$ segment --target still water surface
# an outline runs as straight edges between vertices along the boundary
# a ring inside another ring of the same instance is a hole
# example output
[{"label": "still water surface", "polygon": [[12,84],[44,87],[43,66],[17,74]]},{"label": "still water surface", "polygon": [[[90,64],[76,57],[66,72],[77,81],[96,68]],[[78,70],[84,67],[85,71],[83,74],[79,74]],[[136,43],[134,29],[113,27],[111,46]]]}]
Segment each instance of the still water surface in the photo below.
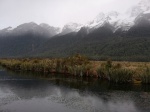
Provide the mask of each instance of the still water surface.
[{"label": "still water surface", "polygon": [[107,82],[96,79],[88,79],[90,78],[85,79],[79,78],[80,79],[69,77],[64,77],[62,74],[58,75],[47,75],[41,74],[42,76],[41,78],[40,74],[18,73],[12,73],[5,70],[0,70],[0,112],[150,112],[150,85],[125,85],[127,84],[121,85],[111,84]]}]

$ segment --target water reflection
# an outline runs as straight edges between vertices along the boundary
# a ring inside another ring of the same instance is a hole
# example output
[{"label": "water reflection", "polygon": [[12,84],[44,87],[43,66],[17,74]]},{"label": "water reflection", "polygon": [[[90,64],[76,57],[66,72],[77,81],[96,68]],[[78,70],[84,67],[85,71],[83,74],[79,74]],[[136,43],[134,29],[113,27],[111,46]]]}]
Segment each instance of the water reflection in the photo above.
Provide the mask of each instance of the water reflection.
[{"label": "water reflection", "polygon": [[[150,93],[146,91],[141,91],[143,90],[142,86],[137,85],[135,89],[131,89],[134,87],[131,85],[121,85],[123,86],[115,85],[110,85],[109,83],[100,81],[95,79],[83,79],[77,80],[79,79],[66,78],[54,76],[49,76],[47,80],[43,80],[30,75],[28,76],[12,74],[5,71],[0,71],[0,112],[27,112],[150,112]],[[124,91],[123,89],[124,86]]]}]

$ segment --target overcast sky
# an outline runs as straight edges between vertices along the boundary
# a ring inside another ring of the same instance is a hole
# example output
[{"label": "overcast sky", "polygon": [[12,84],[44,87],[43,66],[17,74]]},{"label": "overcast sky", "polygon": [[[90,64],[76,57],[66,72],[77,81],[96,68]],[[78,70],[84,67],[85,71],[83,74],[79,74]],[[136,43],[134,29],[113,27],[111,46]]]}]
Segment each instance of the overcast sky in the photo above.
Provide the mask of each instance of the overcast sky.
[{"label": "overcast sky", "polygon": [[69,22],[73,22],[84,23],[94,18],[101,12],[108,12],[114,10],[121,12],[125,12],[129,8],[134,5],[138,3],[140,0],[0,0],[0,29],[10,26],[15,27],[23,23],[31,22],[35,22],[38,24],[43,23],[47,23],[52,26],[57,26],[61,27],[65,24]]}]

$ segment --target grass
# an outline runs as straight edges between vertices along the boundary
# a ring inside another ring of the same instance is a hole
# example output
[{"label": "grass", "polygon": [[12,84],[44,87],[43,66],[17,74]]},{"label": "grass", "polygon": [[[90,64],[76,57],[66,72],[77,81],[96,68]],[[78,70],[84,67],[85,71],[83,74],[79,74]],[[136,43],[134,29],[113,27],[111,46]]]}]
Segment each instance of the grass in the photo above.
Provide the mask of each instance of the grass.
[{"label": "grass", "polygon": [[134,72],[132,70],[124,68],[121,67],[123,66],[119,63],[113,64],[112,61],[108,60],[108,61],[102,64],[101,65],[97,70],[97,72],[99,75],[99,77],[104,78],[112,82],[119,83],[128,83],[132,81]]},{"label": "grass", "polygon": [[60,73],[76,75],[81,76],[87,75],[87,74],[91,67],[90,66],[90,61],[85,57],[80,55],[76,55],[71,57],[60,59],[4,59],[0,60],[0,64],[8,69],[13,70],[29,71],[33,72],[37,72],[52,73],[52,72],[56,73]]},{"label": "grass", "polygon": [[60,73],[68,75],[76,76],[81,77],[94,77],[104,79],[114,83],[142,83],[149,84],[150,82],[150,63],[148,62],[118,62],[116,61],[112,62],[111,60],[105,61],[91,61],[89,60],[85,57],[78,54],[78,55],[73,56],[65,58],[59,59],[13,59],[1,59],[0,61],[0,65],[1,65],[6,68],[15,71],[24,71],[33,72],[52,73]]},{"label": "grass", "polygon": [[140,75],[142,83],[146,84],[150,84],[150,68],[147,67],[145,71],[142,71],[144,72]]}]

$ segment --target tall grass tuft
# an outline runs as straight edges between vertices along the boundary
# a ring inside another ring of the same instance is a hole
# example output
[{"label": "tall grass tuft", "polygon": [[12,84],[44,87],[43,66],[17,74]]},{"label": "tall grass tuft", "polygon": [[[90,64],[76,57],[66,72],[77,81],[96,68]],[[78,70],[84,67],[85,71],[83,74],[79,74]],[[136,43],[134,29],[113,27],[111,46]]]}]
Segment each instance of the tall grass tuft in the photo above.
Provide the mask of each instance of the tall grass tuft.
[{"label": "tall grass tuft", "polygon": [[119,83],[127,83],[132,81],[133,76],[134,72],[128,69],[121,68],[123,67],[119,64],[114,64],[114,66],[111,60],[109,60],[105,63],[101,64],[101,65],[97,70],[97,72],[100,78],[103,78],[108,80],[112,82]]},{"label": "tall grass tuft", "polygon": [[121,68],[117,69],[111,68],[113,69],[110,69],[108,76],[109,76],[109,80],[116,83],[127,83],[132,81],[133,74],[134,74],[131,70],[123,69]]},{"label": "tall grass tuft", "polygon": [[143,73],[143,74],[140,75],[142,83],[146,84],[150,84],[150,68],[146,67],[146,69]]}]

